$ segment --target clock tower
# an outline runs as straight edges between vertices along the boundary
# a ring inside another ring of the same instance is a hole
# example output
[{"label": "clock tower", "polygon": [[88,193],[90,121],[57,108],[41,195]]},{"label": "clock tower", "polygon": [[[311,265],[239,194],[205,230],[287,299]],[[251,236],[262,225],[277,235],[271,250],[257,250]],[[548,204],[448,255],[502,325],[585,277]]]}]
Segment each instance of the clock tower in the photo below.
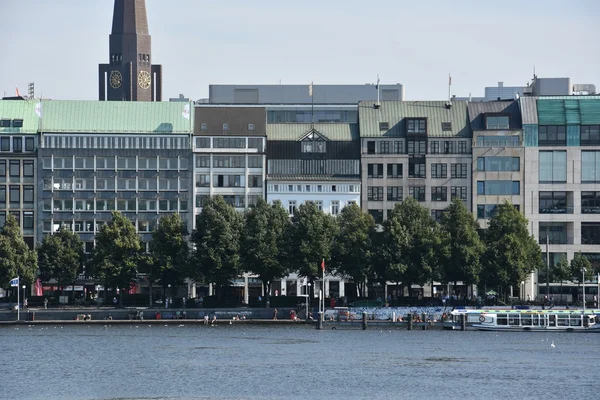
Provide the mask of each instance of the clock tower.
[{"label": "clock tower", "polygon": [[151,36],[149,35],[146,11],[145,0],[115,0],[113,17],[112,30],[109,41],[109,64],[99,64],[99,100],[128,101],[161,101],[162,93],[162,65],[152,65],[151,50]]}]

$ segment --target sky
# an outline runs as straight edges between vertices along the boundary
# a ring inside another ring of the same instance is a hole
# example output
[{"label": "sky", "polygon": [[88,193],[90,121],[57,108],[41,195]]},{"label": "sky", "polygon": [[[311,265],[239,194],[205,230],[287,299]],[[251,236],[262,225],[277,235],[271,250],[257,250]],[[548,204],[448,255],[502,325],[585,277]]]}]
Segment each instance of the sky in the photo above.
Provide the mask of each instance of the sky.
[{"label": "sky", "polygon": [[[183,94],[194,100],[208,97],[208,84],[356,84],[375,83],[378,73],[383,84],[402,83],[408,100],[442,100],[448,97],[448,74],[452,76],[452,93],[458,96],[484,96],[484,87],[503,82],[505,86],[523,86],[532,78],[534,67],[538,77],[572,77],[572,83],[593,83],[600,91],[600,52],[597,42],[600,37],[600,1],[594,0],[419,0],[306,0],[298,1],[262,0],[146,0],[149,28],[152,39],[152,61],[163,66],[163,100]],[[0,0],[0,94],[14,95],[16,87],[25,94],[29,82],[35,82],[35,97],[58,99],[96,100],[98,95],[98,63],[109,63],[108,40],[112,24],[113,0]]]}]

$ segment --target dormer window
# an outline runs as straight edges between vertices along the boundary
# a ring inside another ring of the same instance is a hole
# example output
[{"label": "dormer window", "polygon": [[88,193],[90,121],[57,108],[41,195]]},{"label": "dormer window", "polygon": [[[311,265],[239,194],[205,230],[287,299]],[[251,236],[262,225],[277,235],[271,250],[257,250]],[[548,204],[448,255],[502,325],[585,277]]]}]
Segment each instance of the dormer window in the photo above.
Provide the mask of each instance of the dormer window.
[{"label": "dormer window", "polygon": [[222,130],[225,131],[229,131],[229,127],[228,123],[223,123],[222,126]]},{"label": "dormer window", "polygon": [[407,128],[407,133],[425,134],[427,132],[426,127],[427,126],[425,118],[410,118],[406,120]]},{"label": "dormer window", "polygon": [[452,131],[452,127],[451,122],[442,122],[441,125],[442,131]]},{"label": "dormer window", "polygon": [[0,120],[0,127],[4,128],[12,126],[11,125],[11,120],[7,119],[4,119]]},{"label": "dormer window", "polygon": [[509,120],[510,122],[509,116],[505,115],[491,115],[487,114],[485,117],[486,125],[486,129],[491,130],[505,129],[509,129]]},{"label": "dormer window", "polygon": [[23,127],[23,119],[14,119],[12,122],[12,126],[15,128],[19,128]]},{"label": "dormer window", "polygon": [[302,153],[326,153],[326,141],[322,137],[317,134],[313,132],[306,136],[301,142],[301,149]]},{"label": "dormer window", "polygon": [[389,130],[389,122],[380,122],[379,125],[379,130],[381,131],[385,131]]},{"label": "dormer window", "polygon": [[207,123],[206,122],[202,122],[201,125],[200,129],[203,131],[207,131],[208,129]]},{"label": "dormer window", "polygon": [[248,126],[248,131],[254,131],[255,129],[255,125],[251,123],[249,123]]}]

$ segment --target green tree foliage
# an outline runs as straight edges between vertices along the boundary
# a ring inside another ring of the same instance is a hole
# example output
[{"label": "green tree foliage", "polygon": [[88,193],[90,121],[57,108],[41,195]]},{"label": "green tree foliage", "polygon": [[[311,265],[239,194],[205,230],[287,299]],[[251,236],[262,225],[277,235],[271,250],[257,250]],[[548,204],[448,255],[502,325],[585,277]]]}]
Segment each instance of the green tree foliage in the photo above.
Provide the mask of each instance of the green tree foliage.
[{"label": "green tree foliage", "polygon": [[577,252],[574,256],[570,263],[570,277],[574,282],[583,283],[583,273],[582,271],[585,267],[585,280],[588,281],[593,278],[593,270],[592,266],[590,262],[581,252]]},{"label": "green tree foliage", "polygon": [[55,278],[60,286],[66,286],[73,283],[82,269],[85,258],[83,247],[83,243],[78,235],[70,230],[64,225],[58,232],[52,235],[46,235],[37,250],[39,271],[41,279],[47,281]]},{"label": "green tree foliage", "polygon": [[0,234],[0,280],[2,286],[7,287],[10,280],[20,276],[20,283],[27,283],[31,284],[34,280],[37,269],[37,257],[35,251],[30,250],[24,241],[21,233],[19,225],[14,216],[8,214],[3,228]]},{"label": "green tree foliage", "polygon": [[105,288],[110,287],[128,290],[131,284],[136,278],[138,262],[142,253],[142,246],[141,241],[132,222],[120,213],[116,211],[112,213],[112,220],[101,227],[100,231],[96,236],[96,245],[93,252],[92,259],[92,265],[95,276],[105,283]]},{"label": "green tree foliage", "polygon": [[214,196],[207,200],[200,214],[196,216],[196,228],[192,236],[193,243],[195,247],[193,258],[194,265],[190,272],[190,277],[198,281],[204,280],[208,283],[215,283],[217,290],[217,295],[221,296],[219,288],[230,284],[232,280],[240,275],[240,237],[243,226],[243,215],[239,213],[231,206],[226,203],[222,196]]},{"label": "green tree foliage", "polygon": [[443,233],[443,250],[440,255],[441,266],[440,277],[443,282],[456,282],[461,281],[468,285],[477,284],[481,273],[481,257],[486,248],[479,237],[478,230],[479,226],[472,213],[468,210],[460,199],[455,198],[442,215],[441,225]]},{"label": "green tree foliage", "polygon": [[358,205],[354,204],[350,204],[342,209],[336,220],[338,227],[338,234],[333,246],[332,253],[332,265],[336,274],[350,280],[356,284],[362,298],[365,282],[369,274],[372,246],[372,240],[375,224],[372,216],[362,211]]},{"label": "green tree foliage", "polygon": [[371,241],[374,251],[371,252],[371,272],[369,277],[373,281],[384,285],[389,281],[399,283],[403,281],[405,273],[407,269],[407,260],[409,256],[411,238],[408,230],[399,217],[398,213],[389,212],[388,218],[383,224],[383,232],[372,232],[371,237]]},{"label": "green tree foliage", "polygon": [[566,256],[562,256],[557,264],[552,268],[551,273],[552,279],[555,281],[559,281],[561,285],[561,296],[560,301],[563,302],[562,295],[562,290],[563,282],[571,278],[571,273],[569,263]]},{"label": "green tree foliage", "polygon": [[242,263],[244,270],[256,274],[263,283],[267,294],[270,293],[272,282],[285,276],[289,262],[288,257],[286,243],[291,225],[289,215],[278,200],[271,205],[261,198],[255,205],[246,211],[245,218],[245,223],[241,245]]},{"label": "green tree foliage", "polygon": [[164,294],[169,283],[174,286],[182,284],[186,276],[186,269],[189,259],[189,247],[186,239],[187,233],[184,222],[179,214],[170,214],[160,218],[158,227],[152,234],[152,239],[149,244],[149,248],[152,259],[148,266],[151,266],[149,275],[151,284],[156,281],[159,281]]},{"label": "green tree foliage", "polygon": [[541,251],[539,246],[533,235],[529,234],[527,227],[527,219],[512,205],[507,201],[503,204],[498,206],[496,215],[491,218],[485,237],[487,249],[484,254],[483,273],[484,282],[488,285],[494,285],[502,287],[517,286],[526,279],[529,273],[543,266]]},{"label": "green tree foliage", "polygon": [[311,283],[311,290],[315,288],[313,283],[316,278],[321,276],[321,270],[320,266],[323,259],[328,266],[331,258],[331,253],[334,241],[337,235],[337,226],[334,217],[325,213],[317,208],[316,204],[312,202],[306,202],[299,206],[292,218],[292,226],[290,230],[290,237],[288,253],[293,270],[297,272],[299,276],[306,277]]}]

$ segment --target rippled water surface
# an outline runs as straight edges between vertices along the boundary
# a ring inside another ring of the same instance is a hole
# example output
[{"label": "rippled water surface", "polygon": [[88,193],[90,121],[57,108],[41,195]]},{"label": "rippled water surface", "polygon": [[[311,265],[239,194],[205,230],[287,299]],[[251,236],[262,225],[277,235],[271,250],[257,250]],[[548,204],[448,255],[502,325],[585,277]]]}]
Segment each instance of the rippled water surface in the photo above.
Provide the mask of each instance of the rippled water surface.
[{"label": "rippled water surface", "polygon": [[92,326],[0,327],[0,398],[13,399],[350,399],[480,399],[600,399],[600,334],[571,333],[473,332],[384,330],[373,327],[368,330],[318,330],[304,325],[268,327],[224,325],[213,327],[190,325],[181,326],[146,323],[135,326]]}]

